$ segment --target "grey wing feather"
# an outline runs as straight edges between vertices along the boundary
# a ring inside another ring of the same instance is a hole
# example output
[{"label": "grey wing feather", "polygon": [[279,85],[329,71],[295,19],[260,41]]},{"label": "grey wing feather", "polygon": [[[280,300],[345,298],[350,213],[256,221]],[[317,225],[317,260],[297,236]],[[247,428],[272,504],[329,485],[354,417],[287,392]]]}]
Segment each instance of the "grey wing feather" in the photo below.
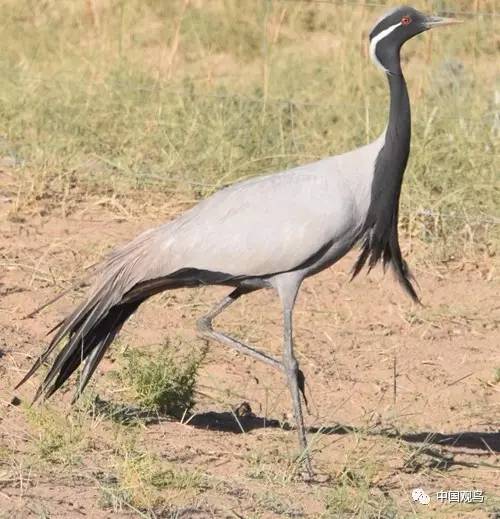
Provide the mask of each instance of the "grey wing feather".
[{"label": "grey wing feather", "polygon": [[55,348],[67,336],[67,342],[57,356],[36,394],[35,399],[42,395],[49,396],[60,387],[81,363],[85,362],[77,395],[83,390],[107,348],[126,321],[145,299],[165,288],[163,280],[180,271],[194,269],[218,273],[221,279],[263,276],[295,269],[336,240],[349,242],[361,222],[369,200],[369,180],[381,143],[380,138],[372,144],[346,154],[334,157],[285,172],[240,183],[218,192],[171,222],[143,233],[130,242],[112,252],[96,270],[97,276],[85,301],[55,327],[56,332],[49,345],[17,387],[26,381],[44,363]]}]

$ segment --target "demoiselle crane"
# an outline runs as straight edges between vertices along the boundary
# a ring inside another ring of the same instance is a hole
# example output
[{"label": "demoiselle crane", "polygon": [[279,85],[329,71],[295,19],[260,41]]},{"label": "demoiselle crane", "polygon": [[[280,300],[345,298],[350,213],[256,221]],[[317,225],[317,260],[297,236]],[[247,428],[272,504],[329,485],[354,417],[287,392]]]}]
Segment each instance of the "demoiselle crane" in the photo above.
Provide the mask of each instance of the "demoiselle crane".
[{"label": "demoiselle crane", "polygon": [[[380,261],[391,266],[405,291],[414,301],[418,301],[409,270],[402,256],[398,240],[398,212],[401,187],[410,149],[411,126],[409,97],[400,62],[400,49],[407,40],[433,27],[456,23],[457,20],[425,15],[411,7],[398,7],[385,14],[375,25],[370,34],[370,53],[372,61],[386,74],[390,91],[389,125],[375,141],[352,151],[278,173],[243,181],[218,191],[172,221],[142,233],[130,242],[112,252],[97,268],[97,276],[84,301],[51,331],[55,333],[50,343],[17,387],[29,379],[61,342],[65,342],[36,393],[35,398],[51,396],[84,361],[75,397],[81,394],[109,346],[126,321],[144,301],[157,293],[176,288],[206,285],[228,285],[234,290],[197,322],[202,337],[220,342],[279,370],[286,376],[306,471],[310,476],[311,468],[300,398],[304,395],[304,376],[294,355],[292,333],[292,313],[297,294],[303,280],[332,265],[359,243],[362,249],[351,273],[354,278],[366,264],[370,270]],[[241,296],[263,288],[275,288],[282,304],[284,324],[284,347],[282,360],[277,359],[213,328],[212,320]]]}]

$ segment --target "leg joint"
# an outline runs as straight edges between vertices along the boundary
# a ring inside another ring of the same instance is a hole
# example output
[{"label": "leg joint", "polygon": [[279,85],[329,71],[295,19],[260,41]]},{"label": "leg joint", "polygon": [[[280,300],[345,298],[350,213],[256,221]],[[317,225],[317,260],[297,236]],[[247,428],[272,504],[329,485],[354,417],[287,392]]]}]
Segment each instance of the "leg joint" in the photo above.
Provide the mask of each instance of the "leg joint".
[{"label": "leg joint", "polygon": [[196,323],[197,331],[201,334],[203,335],[213,331],[212,324],[212,320],[208,316],[204,316],[200,318],[199,318]]}]

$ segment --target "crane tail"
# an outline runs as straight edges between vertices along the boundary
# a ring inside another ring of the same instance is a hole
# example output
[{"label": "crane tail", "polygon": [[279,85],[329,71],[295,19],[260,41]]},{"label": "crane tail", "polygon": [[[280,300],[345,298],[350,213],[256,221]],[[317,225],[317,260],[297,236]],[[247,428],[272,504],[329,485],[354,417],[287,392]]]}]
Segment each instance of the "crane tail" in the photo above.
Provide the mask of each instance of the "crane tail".
[{"label": "crane tail", "polygon": [[126,321],[137,309],[144,299],[140,299],[133,302],[115,305],[106,310],[106,305],[96,304],[92,310],[77,316],[71,315],[60,331],[52,340],[49,346],[37,360],[16,388],[28,380],[39,368],[58,344],[67,336],[67,341],[56,357],[44,379],[36,391],[33,402],[37,401],[40,397],[48,398],[57,391],[82,363],[84,363],[74,401],[80,396],[108,348]]},{"label": "crane tail", "polygon": [[72,333],[66,345],[60,352],[46,376],[37,393],[35,400],[42,394],[47,398],[57,391],[79,366],[84,363],[77,389],[73,402],[80,396],[108,348],[126,321],[138,308],[142,301],[137,301],[133,303],[120,304],[111,308],[105,316],[96,319],[96,321],[82,337],[78,330]]},{"label": "crane tail", "polygon": [[[41,365],[45,363],[52,352],[58,344],[57,335],[51,341],[47,347],[42,353],[36,360],[28,372],[24,376],[17,384],[14,389],[17,390],[21,386],[29,379],[30,379],[35,372],[39,369]],[[60,323],[49,332],[49,334],[62,325],[63,321]]]},{"label": "crane tail", "polygon": [[[99,277],[91,288],[88,297],[71,313],[51,330],[54,335],[49,344],[20,382],[16,386],[16,390],[34,375],[59,345],[65,343],[55,357],[43,381],[37,389],[33,402],[42,397],[47,398],[57,391],[79,366],[83,365],[74,401],[78,398],[88,383],[108,348],[127,320],[147,298],[161,290],[155,285],[154,290],[142,281],[149,278],[147,267],[147,254],[153,247],[149,238],[154,236],[151,232],[147,232],[112,254],[99,268]],[[164,281],[160,289],[166,289],[169,281]]]}]

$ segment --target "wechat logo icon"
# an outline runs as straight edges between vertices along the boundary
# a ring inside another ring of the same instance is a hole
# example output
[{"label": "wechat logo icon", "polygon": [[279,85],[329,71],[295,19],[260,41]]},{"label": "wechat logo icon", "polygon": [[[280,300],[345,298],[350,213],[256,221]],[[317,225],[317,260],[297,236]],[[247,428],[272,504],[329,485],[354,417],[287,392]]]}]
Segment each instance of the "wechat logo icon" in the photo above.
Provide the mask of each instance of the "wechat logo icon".
[{"label": "wechat logo icon", "polygon": [[422,488],[417,488],[412,490],[412,497],[413,501],[418,502],[423,505],[428,505],[430,502],[430,497],[425,492]]}]

